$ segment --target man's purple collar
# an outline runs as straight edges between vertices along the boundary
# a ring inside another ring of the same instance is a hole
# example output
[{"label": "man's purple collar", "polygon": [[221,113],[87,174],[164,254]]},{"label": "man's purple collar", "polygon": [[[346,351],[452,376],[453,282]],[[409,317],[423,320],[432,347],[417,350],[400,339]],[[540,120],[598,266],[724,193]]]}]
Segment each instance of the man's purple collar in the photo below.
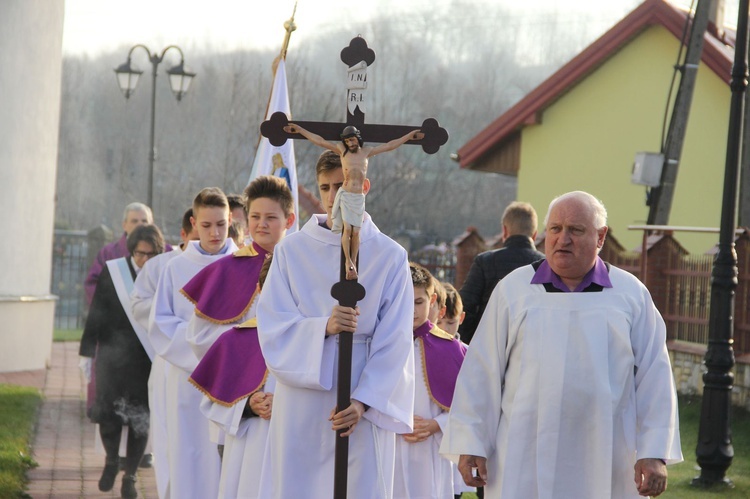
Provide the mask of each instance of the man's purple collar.
[{"label": "man's purple collar", "polygon": [[[572,292],[580,292],[586,289],[592,284],[596,284],[604,288],[613,288],[606,265],[598,255],[594,265],[586,274],[583,279]],[[532,284],[551,284],[556,288],[564,292],[571,292],[558,275],[553,272],[547,260],[543,260],[530,282]]]}]

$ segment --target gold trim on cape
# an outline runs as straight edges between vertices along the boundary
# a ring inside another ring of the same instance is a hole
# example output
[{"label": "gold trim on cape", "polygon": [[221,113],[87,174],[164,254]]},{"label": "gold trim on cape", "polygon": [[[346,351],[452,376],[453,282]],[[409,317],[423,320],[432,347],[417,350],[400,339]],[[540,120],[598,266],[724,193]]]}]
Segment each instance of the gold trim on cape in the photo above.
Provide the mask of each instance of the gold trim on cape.
[{"label": "gold trim on cape", "polygon": [[206,397],[211,401],[225,407],[232,407],[242,400],[251,396],[255,393],[259,391],[265,385],[268,375],[268,369],[266,369],[264,376],[260,384],[255,388],[247,394],[239,397],[230,403],[223,401],[217,399],[210,394],[191,377],[187,380]]},{"label": "gold trim on cape", "polygon": [[438,406],[445,411],[449,411],[450,407],[444,405],[435,399],[432,393],[427,373],[426,360],[424,345],[424,341],[421,337],[417,339],[422,356],[422,368],[424,380],[430,399]]},{"label": "gold trim on cape", "polygon": [[[231,324],[236,322],[246,314],[251,307],[258,294],[257,286],[247,305],[240,314],[225,320],[218,320],[210,317],[200,311],[199,311],[196,306],[194,310],[196,315],[212,323],[222,325]],[[184,288],[179,292],[194,305],[197,305],[196,301],[189,296],[184,290]]]}]

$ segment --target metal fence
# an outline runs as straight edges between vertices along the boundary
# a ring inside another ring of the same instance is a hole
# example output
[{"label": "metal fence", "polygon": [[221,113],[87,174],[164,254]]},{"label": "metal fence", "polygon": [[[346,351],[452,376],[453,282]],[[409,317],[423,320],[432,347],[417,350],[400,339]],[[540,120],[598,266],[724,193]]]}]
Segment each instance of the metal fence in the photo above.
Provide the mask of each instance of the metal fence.
[{"label": "metal fence", "polygon": [[435,278],[442,282],[448,282],[452,284],[455,282],[456,258],[456,251],[455,247],[443,244],[438,246],[430,246],[414,251],[409,254],[410,261],[420,264],[429,270]]},{"label": "metal fence", "polygon": [[56,305],[54,323],[55,329],[78,329],[83,327],[85,305],[84,282],[88,269],[87,259],[88,249],[87,231],[78,231],[54,230],[51,292],[59,297]]}]

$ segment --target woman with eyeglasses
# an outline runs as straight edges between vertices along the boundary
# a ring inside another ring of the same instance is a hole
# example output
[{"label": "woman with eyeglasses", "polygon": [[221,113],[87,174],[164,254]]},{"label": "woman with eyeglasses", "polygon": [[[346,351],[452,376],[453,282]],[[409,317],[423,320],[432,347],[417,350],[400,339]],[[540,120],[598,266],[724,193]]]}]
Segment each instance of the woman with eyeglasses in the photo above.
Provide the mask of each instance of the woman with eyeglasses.
[{"label": "woman with eyeglasses", "polygon": [[90,375],[91,358],[95,357],[96,397],[88,415],[92,421],[99,424],[100,434],[106,454],[105,465],[99,483],[99,490],[106,491],[112,490],[119,467],[119,448],[123,426],[128,426],[127,449],[120,497],[130,499],[137,497],[135,474],[146,448],[149,433],[148,382],[151,364],[150,346],[140,340],[148,333],[133,318],[131,313],[130,296],[136,276],[150,258],[163,252],[165,244],[160,230],[154,225],[143,225],[132,231],[126,240],[130,256],[108,261],[97,284],[81,341],[79,353],[82,358],[82,369]]}]

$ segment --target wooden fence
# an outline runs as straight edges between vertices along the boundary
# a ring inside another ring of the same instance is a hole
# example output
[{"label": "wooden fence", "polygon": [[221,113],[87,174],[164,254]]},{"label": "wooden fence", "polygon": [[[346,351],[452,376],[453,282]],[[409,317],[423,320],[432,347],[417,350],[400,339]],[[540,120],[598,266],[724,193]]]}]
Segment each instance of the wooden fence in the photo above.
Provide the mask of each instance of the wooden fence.
[{"label": "wooden fence", "polygon": [[[609,235],[601,252],[602,259],[634,274],[646,284],[667,325],[669,339],[703,345],[707,344],[711,273],[714,256],[712,252],[705,254],[689,254],[670,231],[648,237],[645,246],[645,260],[641,258],[643,251],[626,251],[613,236]],[[56,312],[56,327],[69,328],[81,327],[84,307],[82,283],[91,260],[91,245],[96,249],[103,244],[91,236],[97,232],[56,231],[53,264],[52,289],[60,298]],[[425,266],[441,281],[450,282],[460,289],[476,254],[502,244],[497,238],[486,241],[471,227],[449,245],[432,246],[410,253],[410,259]],[[734,328],[734,349],[737,354],[750,354],[750,229],[745,229],[736,239],[735,249],[738,257],[738,285],[735,293]],[[537,240],[537,246],[543,247],[543,240]]]}]

